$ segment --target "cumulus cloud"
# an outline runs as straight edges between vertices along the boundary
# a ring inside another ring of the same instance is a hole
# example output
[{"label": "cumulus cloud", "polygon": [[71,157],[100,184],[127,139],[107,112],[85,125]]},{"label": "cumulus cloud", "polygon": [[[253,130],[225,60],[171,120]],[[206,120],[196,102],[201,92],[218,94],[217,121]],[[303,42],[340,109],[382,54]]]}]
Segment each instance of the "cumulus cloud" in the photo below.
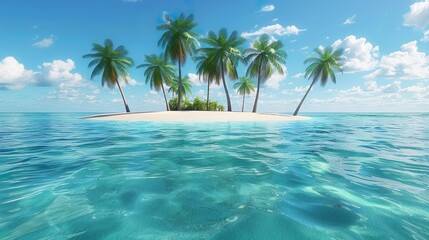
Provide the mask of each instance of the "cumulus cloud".
[{"label": "cumulus cloud", "polygon": [[275,35],[280,36],[297,35],[301,32],[307,30],[305,29],[300,29],[297,27],[293,25],[288,26],[284,27],[282,25],[278,24],[273,24],[275,25],[271,25],[263,27],[258,30],[251,32],[245,32],[241,34],[242,37],[247,38],[255,36],[259,36],[265,34],[267,34],[271,36]]},{"label": "cumulus cloud", "polygon": [[192,86],[200,86],[202,85],[202,81],[199,80],[199,76],[198,75],[193,73],[189,73],[188,75],[190,83],[191,81]]},{"label": "cumulus cloud", "polygon": [[418,52],[417,41],[412,41],[401,46],[401,51],[397,51],[381,57],[381,59],[378,65],[376,70],[369,74],[364,76],[365,78],[370,79],[378,78],[395,79],[405,80],[412,79],[422,79],[429,78],[429,57],[423,52]]},{"label": "cumulus cloud", "polygon": [[138,83],[135,79],[130,78],[132,79],[128,79],[127,81],[129,85],[134,86],[139,85],[139,81]]},{"label": "cumulus cloud", "polygon": [[51,62],[47,62],[43,63],[41,67],[42,71],[38,74],[37,79],[37,85],[42,86],[46,86],[59,85],[61,84],[69,86],[77,86],[83,82],[82,76],[78,73],[71,73],[75,68],[74,60],[68,59],[66,61],[60,60],[55,60]]},{"label": "cumulus cloud", "polygon": [[46,62],[39,66],[37,71],[25,69],[24,65],[20,63],[13,57],[7,57],[0,61],[0,89],[20,89],[27,85],[32,85],[44,87],[47,86],[55,86],[59,89],[54,94],[62,93],[68,96],[72,93],[71,88],[85,87],[89,86],[93,88],[93,85],[88,81],[82,78],[81,74],[72,72],[75,68],[73,60],[69,59],[65,61],[61,60],[55,60],[51,62]]},{"label": "cumulus cloud", "polygon": [[273,5],[266,5],[262,7],[259,12],[269,12],[274,10],[275,8],[275,6]]},{"label": "cumulus cloud", "polygon": [[144,85],[144,83],[143,82],[139,82],[136,80],[132,78],[128,77],[127,78],[127,82],[126,84],[123,78],[120,78],[119,81],[120,85],[125,87],[129,85],[130,86],[137,86]]},{"label": "cumulus cloud", "polygon": [[285,74],[280,74],[279,72],[275,71],[270,78],[267,79],[264,84],[267,87],[273,89],[278,89],[280,85],[281,82],[286,79],[287,75],[287,67],[284,65],[282,65],[282,66],[284,73]]},{"label": "cumulus cloud", "polygon": [[11,89],[19,89],[27,85],[35,82],[35,73],[31,70],[27,70],[23,64],[18,62],[14,57],[10,56],[6,57],[0,61],[0,89],[6,90]]},{"label": "cumulus cloud", "polygon": [[340,39],[336,40],[332,45],[333,49],[344,48],[344,56],[345,60],[344,65],[344,72],[352,72],[366,71],[374,69],[378,63],[377,58],[379,54],[379,46],[374,46],[363,37],[359,38],[353,35],[349,35],[342,40]]},{"label": "cumulus cloud", "polygon": [[346,19],[343,23],[343,25],[347,25],[354,24],[355,23],[354,18],[355,20],[356,15],[354,15]]},{"label": "cumulus cloud", "polygon": [[47,48],[51,46],[54,42],[54,38],[52,34],[51,36],[47,38],[43,38],[43,39],[33,44],[34,47],[43,48]]},{"label": "cumulus cloud", "polygon": [[429,27],[429,0],[424,0],[426,1],[417,2],[411,5],[410,8],[409,12],[407,12],[404,16],[404,20],[403,24],[406,26],[416,27],[414,28],[424,30],[428,25]]},{"label": "cumulus cloud", "polygon": [[[98,101],[95,95],[101,91],[87,80],[83,79],[80,74],[71,72],[75,69],[74,62],[70,59],[65,60],[67,61],[57,60],[43,63],[36,71],[25,69],[24,65],[20,63],[13,57],[7,57],[0,61],[0,90],[11,90],[23,88],[27,85],[40,86],[55,86],[56,88],[48,93],[45,99],[53,99],[62,101],[67,100],[71,101],[78,100],[86,102],[93,102]],[[82,88],[89,93],[85,93],[80,90]]]}]

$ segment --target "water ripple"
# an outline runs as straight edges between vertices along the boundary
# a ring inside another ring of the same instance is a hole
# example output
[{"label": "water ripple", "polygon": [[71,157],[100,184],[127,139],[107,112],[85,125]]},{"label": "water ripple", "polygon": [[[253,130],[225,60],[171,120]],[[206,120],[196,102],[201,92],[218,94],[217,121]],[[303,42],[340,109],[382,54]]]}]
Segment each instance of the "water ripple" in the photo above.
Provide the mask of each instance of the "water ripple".
[{"label": "water ripple", "polygon": [[429,114],[317,114],[311,121],[291,123],[263,123],[173,124],[101,122],[78,119],[83,114],[31,114],[5,113],[0,120],[0,239],[208,239],[284,239],[286,235],[290,239],[429,239],[429,223],[427,207],[429,203],[429,137]]}]

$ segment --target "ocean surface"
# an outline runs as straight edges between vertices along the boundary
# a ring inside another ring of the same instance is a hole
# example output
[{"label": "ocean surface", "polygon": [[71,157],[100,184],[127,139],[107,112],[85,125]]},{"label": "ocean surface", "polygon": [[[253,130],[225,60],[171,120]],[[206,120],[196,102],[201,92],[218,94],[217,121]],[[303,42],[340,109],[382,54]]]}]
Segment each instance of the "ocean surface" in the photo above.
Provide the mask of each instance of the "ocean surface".
[{"label": "ocean surface", "polygon": [[279,123],[164,123],[96,121],[80,119],[85,113],[0,113],[0,239],[258,239],[429,239],[429,114],[306,114],[313,118],[308,121]]}]

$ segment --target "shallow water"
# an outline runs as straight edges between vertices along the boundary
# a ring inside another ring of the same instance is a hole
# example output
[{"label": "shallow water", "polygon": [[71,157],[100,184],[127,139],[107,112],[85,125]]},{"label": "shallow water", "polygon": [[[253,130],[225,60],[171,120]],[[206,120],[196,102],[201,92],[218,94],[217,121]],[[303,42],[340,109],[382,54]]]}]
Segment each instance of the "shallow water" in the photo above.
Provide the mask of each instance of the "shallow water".
[{"label": "shallow water", "polygon": [[313,114],[311,121],[279,123],[195,123],[177,124],[110,122],[79,119],[83,114],[16,113],[0,113],[0,239],[417,239],[429,239],[429,114]]}]

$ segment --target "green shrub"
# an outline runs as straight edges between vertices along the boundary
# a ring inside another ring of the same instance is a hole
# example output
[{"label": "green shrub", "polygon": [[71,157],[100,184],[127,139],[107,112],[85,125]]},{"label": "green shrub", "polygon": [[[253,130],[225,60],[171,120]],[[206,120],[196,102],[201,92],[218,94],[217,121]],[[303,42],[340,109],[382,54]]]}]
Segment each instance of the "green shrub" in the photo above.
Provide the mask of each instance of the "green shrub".
[{"label": "green shrub", "polygon": [[[186,99],[186,100],[182,102],[182,108],[183,110],[194,111],[206,111],[207,109],[207,102],[204,100],[200,99],[197,97],[191,102]],[[217,101],[210,101],[209,104],[209,110],[212,111],[224,111],[224,106],[222,105],[218,105]],[[176,97],[172,98],[169,102],[170,110],[172,111],[176,111],[178,106],[178,98]]]}]

